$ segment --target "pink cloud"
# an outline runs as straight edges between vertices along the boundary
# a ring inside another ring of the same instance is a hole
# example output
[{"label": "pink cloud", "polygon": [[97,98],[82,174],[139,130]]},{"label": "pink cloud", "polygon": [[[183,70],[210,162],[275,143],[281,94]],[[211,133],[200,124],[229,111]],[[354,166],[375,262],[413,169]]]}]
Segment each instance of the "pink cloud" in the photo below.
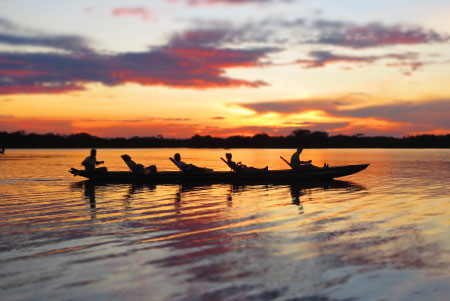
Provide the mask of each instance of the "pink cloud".
[{"label": "pink cloud", "polygon": [[141,18],[145,21],[149,21],[157,22],[158,18],[154,15],[154,13],[146,8],[142,7],[126,8],[122,7],[124,8],[117,8],[112,11],[113,16],[136,16]]},{"label": "pink cloud", "polygon": [[[257,4],[263,4],[272,2],[276,2],[273,0],[186,0],[187,3],[192,6],[209,5],[216,5],[220,4],[233,5]],[[179,2],[183,2],[180,0],[167,0],[170,2],[176,3]],[[292,0],[283,0],[280,2],[292,2]]]},{"label": "pink cloud", "polygon": [[94,12],[94,8],[92,7],[86,7],[83,9],[84,13],[88,14],[92,14]]},{"label": "pink cloud", "polygon": [[250,81],[231,78],[225,75],[226,69],[237,67],[256,67],[261,66],[260,59],[273,50],[265,49],[242,50],[238,49],[222,49],[211,47],[181,46],[170,46],[139,53],[126,53],[114,55],[89,54],[83,55],[71,55],[48,53],[25,53],[21,54],[9,53],[0,53],[0,59],[3,63],[0,67],[0,74],[4,79],[0,84],[0,94],[61,93],[85,89],[84,85],[90,83],[101,83],[108,86],[122,85],[128,83],[135,83],[145,86],[153,86],[157,85],[199,89],[210,88],[247,86],[256,88],[267,84],[261,81]]}]

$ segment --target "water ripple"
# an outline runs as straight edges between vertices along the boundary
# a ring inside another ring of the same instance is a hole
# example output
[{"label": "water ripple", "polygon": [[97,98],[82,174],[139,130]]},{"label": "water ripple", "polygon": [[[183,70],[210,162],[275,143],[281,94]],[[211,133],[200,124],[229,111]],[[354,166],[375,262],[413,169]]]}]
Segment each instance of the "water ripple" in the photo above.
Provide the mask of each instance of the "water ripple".
[{"label": "water ripple", "polygon": [[[57,172],[71,156],[51,157],[56,162],[53,169],[38,171],[30,176],[22,175],[9,168],[7,176],[0,177],[0,286],[3,300],[95,299],[182,300],[339,300],[424,299],[445,300],[449,293],[450,265],[450,205],[449,170],[442,170],[442,164],[424,160],[421,155],[410,151],[401,156],[396,151],[390,152],[392,164],[385,163],[387,154],[383,151],[366,151],[355,155],[370,156],[371,166],[363,174],[350,177],[348,181],[317,184],[236,186],[223,184],[204,186],[164,185],[98,184],[83,181],[75,183],[70,176]],[[29,155],[12,163],[40,164],[49,157]],[[426,162],[435,176],[419,167]],[[446,160],[448,154],[444,151],[439,160]],[[113,157],[121,150],[110,150]]]}]

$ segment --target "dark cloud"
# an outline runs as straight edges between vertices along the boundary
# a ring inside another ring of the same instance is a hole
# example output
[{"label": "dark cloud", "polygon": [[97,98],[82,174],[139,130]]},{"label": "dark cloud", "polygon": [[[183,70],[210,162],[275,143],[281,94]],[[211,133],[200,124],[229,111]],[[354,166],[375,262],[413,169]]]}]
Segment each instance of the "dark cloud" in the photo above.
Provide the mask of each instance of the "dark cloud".
[{"label": "dark cloud", "polygon": [[398,67],[402,69],[406,69],[405,73],[409,74],[413,71],[417,70],[425,64],[425,62],[420,62],[418,53],[391,54],[387,54],[374,56],[363,56],[343,55],[335,54],[329,51],[310,51],[309,56],[313,58],[309,60],[304,59],[295,61],[296,63],[305,66],[305,68],[315,68],[324,67],[330,64],[343,63],[348,63],[360,65],[363,64],[372,64],[377,61],[382,60],[389,60],[392,62],[386,63],[386,66],[393,67]]},{"label": "dark cloud", "polygon": [[338,110],[332,111],[333,114],[337,114],[345,116],[359,117],[363,118],[370,117],[376,117],[396,121],[420,124],[433,124],[439,126],[439,127],[450,128],[450,99],[433,99],[427,101],[421,102],[401,101],[394,103],[349,110]]},{"label": "dark cloud", "polygon": [[[69,52],[83,53],[90,52],[89,41],[88,39],[75,35],[51,35],[28,29],[15,24],[6,19],[0,18],[0,44],[3,44],[15,46],[24,46],[45,47],[53,49],[71,51]],[[1,32],[1,30],[5,31],[7,32]]]},{"label": "dark cloud", "polygon": [[259,43],[263,42],[292,45],[305,44],[318,44],[338,46],[348,48],[357,49],[392,46],[397,45],[414,45],[450,42],[450,36],[415,25],[388,25],[380,23],[355,24],[349,22],[325,20],[310,20],[302,18],[291,20],[268,18],[257,21],[247,22],[237,26],[209,23],[203,28],[196,19],[196,27],[190,31],[202,33],[202,42],[215,43],[216,46],[225,43]]},{"label": "dark cloud", "polygon": [[178,47],[179,46],[183,47],[196,46],[207,46],[216,47],[222,45],[225,41],[229,40],[229,36],[231,35],[231,31],[221,28],[217,28],[213,29],[205,30],[200,29],[194,30],[188,30],[184,32],[179,34],[175,34],[171,39],[169,43],[170,45]]},{"label": "dark cloud", "polygon": [[[214,46],[207,43],[194,43],[202,37],[195,40],[190,32],[178,35],[169,40],[167,45],[144,52],[111,54],[100,54],[88,48],[86,39],[76,36],[53,36],[22,28],[5,19],[0,19],[0,42],[11,45],[40,46],[61,50],[68,50],[69,54],[52,52],[42,53],[22,53],[0,52],[0,94],[39,93],[62,93],[79,90],[83,90],[85,85],[89,83],[100,83],[111,86],[132,83],[148,86],[160,85],[200,89],[204,88],[235,87],[243,86],[252,87],[259,87],[267,84],[261,81],[252,81],[230,78],[225,75],[226,69],[236,67],[255,67],[263,65],[262,59],[268,54],[277,50],[272,48],[258,48],[242,49]],[[134,11],[118,9],[116,14],[146,12],[140,9]],[[13,29],[11,33],[2,33],[1,29]]]},{"label": "dark cloud", "polygon": [[397,45],[410,45],[449,42],[450,37],[447,35],[440,34],[432,30],[427,30],[419,26],[413,25],[394,25],[390,26],[379,23],[373,23],[358,25],[352,23],[335,21],[318,20],[313,23],[313,27],[318,31],[318,35],[315,39],[311,40],[312,43],[334,45],[359,49],[364,48]]},{"label": "dark cloud", "polygon": [[334,54],[329,51],[311,51],[308,55],[314,59],[308,60],[297,60],[296,63],[303,65],[307,68],[313,68],[324,67],[327,65],[337,63],[360,63],[369,64],[375,61],[385,57],[386,56],[360,56],[338,55]]},{"label": "dark cloud", "polygon": [[236,104],[239,106],[253,111],[258,114],[262,114],[274,112],[274,113],[287,114],[294,114],[306,111],[315,110],[320,110],[327,111],[334,110],[338,105],[346,104],[341,101],[337,100],[313,99],[308,100],[288,101],[270,101],[264,102],[246,103]]},{"label": "dark cloud", "polygon": [[0,29],[2,29],[10,31],[15,30],[19,30],[19,26],[18,26],[12,22],[4,18],[1,18],[0,16]]},{"label": "dark cloud", "polygon": [[32,46],[45,47],[64,50],[78,52],[86,52],[90,51],[87,45],[88,44],[87,40],[78,36],[43,36],[35,37],[23,36],[0,33],[0,44],[5,44],[17,46]]},{"label": "dark cloud", "polygon": [[135,83],[146,86],[162,85],[189,88],[202,88],[235,87],[239,86],[258,87],[267,84],[261,81],[249,81],[230,78],[224,75],[226,68],[241,67],[252,67],[260,65],[260,59],[273,50],[267,49],[254,49],[246,50],[207,48],[186,48],[166,47],[145,52],[110,55],[91,54],[81,55],[69,55],[46,53],[19,54],[5,53],[0,53],[0,62],[2,62],[0,69],[0,94],[37,93],[59,93],[83,89],[84,85],[88,83],[100,83],[113,86],[128,83]]},{"label": "dark cloud", "polygon": [[198,28],[187,30],[179,34],[173,36],[169,44],[174,45],[198,45],[214,47],[223,47],[226,45],[240,45],[244,43],[264,43],[269,44],[277,41],[272,39],[274,32],[269,28],[260,27],[258,23],[248,23],[241,27],[234,27],[230,24],[216,23],[211,23],[207,22]]},{"label": "dark cloud", "polygon": [[[62,93],[70,91],[82,90],[87,83],[100,83],[113,86],[128,83],[135,83],[146,86],[159,85],[192,88],[236,87],[240,86],[257,87],[268,84],[258,80],[252,81],[236,79],[226,76],[226,69],[236,67],[259,67],[270,64],[266,55],[281,50],[273,47],[246,48],[229,46],[248,42],[263,43],[271,43],[283,38],[277,37],[277,28],[300,29],[317,28],[320,38],[335,30],[346,32],[356,29],[348,23],[323,21],[308,22],[303,19],[288,21],[271,19],[264,23],[248,23],[240,27],[229,26],[225,24],[190,30],[173,36],[165,46],[138,53],[101,54],[89,49],[87,40],[78,36],[53,36],[23,29],[5,19],[0,19],[0,29],[12,29],[6,33],[0,32],[0,44],[47,47],[59,50],[66,50],[70,54],[52,53],[0,53],[0,94],[33,93]],[[308,54],[312,58],[299,60],[295,63],[311,68],[322,67],[332,63],[344,62],[355,64],[370,64],[383,59],[388,60],[386,66],[400,68],[408,74],[426,64],[418,60],[418,54],[413,53],[370,56],[339,55],[328,51],[313,51]],[[416,28],[418,38],[414,41],[430,42],[445,41],[443,37],[435,33]],[[405,32],[409,36],[416,36],[409,30],[393,27],[385,27],[378,24],[362,26],[356,28],[374,29],[377,33],[390,31]],[[142,13],[141,8],[132,13]],[[343,46],[351,45],[344,42]]]},{"label": "dark cloud", "polygon": [[330,123],[323,123],[303,122],[285,122],[284,125],[289,126],[296,126],[298,130],[299,127],[310,130],[311,131],[328,131],[333,130],[337,128],[340,128],[348,126],[349,124],[348,122]]}]

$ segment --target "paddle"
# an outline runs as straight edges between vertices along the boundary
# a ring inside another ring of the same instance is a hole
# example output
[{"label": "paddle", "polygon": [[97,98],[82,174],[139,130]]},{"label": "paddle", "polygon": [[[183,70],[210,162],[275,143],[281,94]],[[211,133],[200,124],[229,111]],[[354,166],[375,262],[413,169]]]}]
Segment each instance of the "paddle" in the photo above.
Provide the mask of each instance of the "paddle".
[{"label": "paddle", "polygon": [[280,157],[281,159],[292,168],[291,164],[285,159],[281,156]]}]

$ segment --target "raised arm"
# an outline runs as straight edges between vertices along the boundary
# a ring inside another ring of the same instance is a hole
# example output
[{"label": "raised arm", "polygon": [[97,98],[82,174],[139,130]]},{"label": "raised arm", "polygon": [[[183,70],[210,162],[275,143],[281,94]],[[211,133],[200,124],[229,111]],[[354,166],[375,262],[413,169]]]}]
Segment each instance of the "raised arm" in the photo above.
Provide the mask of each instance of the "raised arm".
[{"label": "raised arm", "polygon": [[175,160],[171,157],[169,157],[169,159],[172,163],[178,167],[178,166]]},{"label": "raised arm", "polygon": [[220,159],[229,167],[230,167],[231,170],[235,170],[232,165],[230,165],[228,161],[227,161],[223,158],[221,157]]},{"label": "raised arm", "polygon": [[247,166],[242,164],[241,162],[236,163],[230,159],[231,160],[226,161],[222,158],[221,158],[232,170],[238,172],[243,170],[247,168]]},{"label": "raised arm", "polygon": [[183,171],[183,170],[172,157],[169,157],[170,161],[175,165],[181,170]]}]

